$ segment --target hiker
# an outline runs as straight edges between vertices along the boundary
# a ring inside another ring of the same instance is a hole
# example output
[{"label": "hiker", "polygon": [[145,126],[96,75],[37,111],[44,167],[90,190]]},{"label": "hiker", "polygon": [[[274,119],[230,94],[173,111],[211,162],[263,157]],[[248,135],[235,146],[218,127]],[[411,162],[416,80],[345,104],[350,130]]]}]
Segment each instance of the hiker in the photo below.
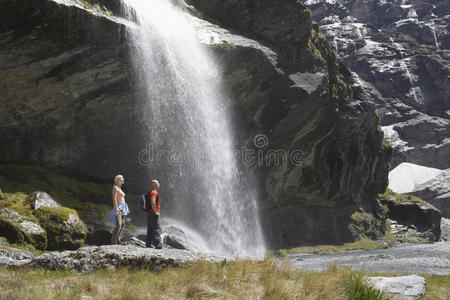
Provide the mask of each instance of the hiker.
[{"label": "hiker", "polygon": [[122,229],[124,221],[124,216],[129,215],[129,210],[128,206],[125,201],[125,194],[121,188],[124,182],[124,178],[121,174],[114,177],[114,183],[112,191],[112,196],[113,208],[108,214],[108,218],[112,219],[112,223],[114,227],[112,234],[111,245],[119,244],[119,239]]},{"label": "hiker", "polygon": [[149,199],[150,203],[149,208],[147,214],[147,232],[146,247],[148,248],[153,245],[156,249],[162,249],[161,236],[161,228],[159,219],[160,213],[160,200],[158,190],[160,187],[158,180],[151,180],[151,190],[149,193]]}]

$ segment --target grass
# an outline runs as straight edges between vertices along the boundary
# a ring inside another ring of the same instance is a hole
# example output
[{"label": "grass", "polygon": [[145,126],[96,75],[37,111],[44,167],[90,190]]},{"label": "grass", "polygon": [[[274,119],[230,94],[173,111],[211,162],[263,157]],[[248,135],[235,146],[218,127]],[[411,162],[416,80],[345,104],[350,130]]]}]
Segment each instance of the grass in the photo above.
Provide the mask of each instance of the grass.
[{"label": "grass", "polygon": [[380,291],[366,284],[363,277],[359,274],[354,274],[356,275],[351,275],[351,279],[348,281],[346,289],[346,295],[348,299],[361,300],[388,300],[392,298],[385,295]]},{"label": "grass", "polygon": [[429,207],[430,205],[429,203],[421,199],[420,198],[410,194],[400,194],[396,193],[389,189],[386,189],[386,191],[384,194],[380,194],[379,193],[378,198],[382,203],[389,202],[393,202],[398,204],[405,203],[409,202],[416,203]]},{"label": "grass", "polygon": [[441,299],[443,300],[450,299],[450,276],[427,275],[422,275],[426,281],[426,295],[420,299],[424,300]]},{"label": "grass", "polygon": [[[381,292],[375,298],[352,298],[355,293],[366,295],[372,294],[371,289],[360,279],[364,274],[360,272],[340,269],[333,265],[325,272],[308,272],[296,269],[292,269],[287,261],[280,261],[268,256],[263,261],[241,260],[233,260],[224,265],[220,264],[201,261],[178,267],[165,269],[159,273],[154,273],[143,270],[135,270],[121,269],[97,271],[89,274],[83,274],[70,271],[53,271],[20,269],[7,269],[0,266],[0,299],[140,299],[294,299],[368,299],[381,300],[388,299]],[[431,285],[430,290],[438,293],[443,292]]]},{"label": "grass", "polygon": [[382,249],[388,246],[382,241],[375,241],[368,238],[361,238],[360,240],[353,242],[340,245],[325,245],[309,246],[305,246],[288,249],[282,249],[277,251],[277,255],[286,256],[290,254],[310,254],[329,253],[345,251],[358,250],[365,250]]}]

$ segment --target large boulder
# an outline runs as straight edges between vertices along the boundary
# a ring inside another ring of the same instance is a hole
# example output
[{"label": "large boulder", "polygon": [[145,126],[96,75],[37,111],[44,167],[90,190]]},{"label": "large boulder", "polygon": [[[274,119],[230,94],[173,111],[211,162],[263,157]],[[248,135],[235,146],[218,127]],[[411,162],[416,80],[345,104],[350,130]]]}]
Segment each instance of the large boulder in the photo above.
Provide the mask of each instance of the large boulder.
[{"label": "large boulder", "polygon": [[48,249],[51,250],[67,250],[65,249],[73,250],[83,246],[86,238],[87,230],[86,226],[75,211],[71,209],[63,207],[53,208],[55,207],[41,207],[33,213],[47,233],[48,241]]},{"label": "large boulder", "polygon": [[57,208],[62,206],[54,200],[50,195],[44,192],[38,191],[31,193],[26,200],[33,210],[34,209],[38,209],[41,207],[50,207]]},{"label": "large boulder", "polygon": [[426,167],[408,163],[402,163],[392,170],[389,174],[389,188],[397,193],[408,193],[416,196],[428,202],[441,211],[444,217],[449,218],[450,216],[450,169],[443,170],[435,168]]},{"label": "large boulder", "polygon": [[387,294],[394,297],[393,299],[404,300],[409,300],[416,299],[425,295],[426,291],[426,287],[425,278],[420,276],[414,275],[408,275],[410,276],[390,277],[367,277],[365,278],[368,283],[375,288],[386,293]]},{"label": "large boulder", "polygon": [[430,203],[442,212],[445,218],[450,218],[450,169],[444,170],[435,177],[426,182],[416,186],[412,194]]},{"label": "large boulder", "polygon": [[441,234],[441,223],[442,213],[432,205],[418,198],[411,195],[400,195],[389,191],[380,198],[382,204],[387,205],[389,219],[394,220],[400,224],[407,226],[414,226],[419,235],[427,239],[432,242],[439,241]]},{"label": "large boulder", "polygon": [[47,236],[46,232],[33,218],[21,215],[16,211],[8,208],[0,209],[0,236],[6,237],[10,243],[18,243],[16,244],[28,243],[32,245],[37,249],[44,250],[47,248]]}]

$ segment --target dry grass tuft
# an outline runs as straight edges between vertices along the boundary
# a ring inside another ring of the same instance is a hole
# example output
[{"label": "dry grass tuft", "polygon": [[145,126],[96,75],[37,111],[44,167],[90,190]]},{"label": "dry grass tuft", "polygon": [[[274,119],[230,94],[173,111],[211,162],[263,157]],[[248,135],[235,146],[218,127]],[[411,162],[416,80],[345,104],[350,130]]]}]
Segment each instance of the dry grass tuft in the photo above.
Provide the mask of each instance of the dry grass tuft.
[{"label": "dry grass tuft", "polygon": [[[201,261],[163,270],[157,274],[143,270],[114,269],[98,271],[88,274],[83,274],[70,271],[54,271],[0,268],[0,299],[31,299],[35,300],[44,299],[143,299],[307,299],[363,299],[351,295],[372,295],[374,300],[386,299],[384,295],[371,291],[360,279],[365,273],[338,268],[334,263],[325,272],[309,272],[292,268],[287,260],[280,260],[269,256],[261,261],[242,259],[234,260],[224,264]],[[449,277],[428,276],[427,281],[427,293],[434,297],[424,299],[445,299],[440,297],[449,291]]]}]

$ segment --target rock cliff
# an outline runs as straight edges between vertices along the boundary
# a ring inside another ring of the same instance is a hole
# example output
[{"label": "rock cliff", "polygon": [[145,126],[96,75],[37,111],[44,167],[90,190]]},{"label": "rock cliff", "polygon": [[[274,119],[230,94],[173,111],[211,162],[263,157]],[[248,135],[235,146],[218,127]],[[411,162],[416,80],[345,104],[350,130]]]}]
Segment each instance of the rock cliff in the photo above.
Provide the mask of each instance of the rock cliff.
[{"label": "rock cliff", "polygon": [[[284,1],[282,6],[279,0],[239,1],[210,1],[192,0],[187,8],[208,21],[197,20],[200,41],[212,50],[222,67],[225,87],[232,105],[238,143],[262,152],[264,163],[253,164],[260,190],[262,222],[270,247],[288,247],[304,244],[348,242],[364,234],[376,238],[383,234],[385,214],[375,196],[386,189],[391,148],[384,142],[374,104],[352,77],[352,73],[341,63],[323,35],[312,24],[310,12],[298,0]],[[148,181],[146,168],[138,163],[138,153],[147,146],[139,111],[145,103],[143,89],[136,83],[131,64],[126,27],[132,21],[121,19],[117,1],[102,1],[98,6],[85,1],[33,0],[1,1],[0,5],[0,103],[3,108],[0,112],[0,162],[32,162],[64,170],[68,173],[85,174],[93,178],[109,179],[120,172],[127,176],[129,189],[144,190]],[[371,226],[368,232],[361,233],[352,215],[356,212],[366,214]],[[281,163],[274,158],[271,149],[297,154],[296,159]],[[265,138],[263,146],[252,142],[255,135]]]},{"label": "rock cliff", "polygon": [[354,72],[373,98],[381,115],[381,122],[387,138],[391,141],[394,151],[391,167],[395,167],[402,162],[408,162],[420,165],[442,169],[450,168],[450,62],[450,7],[447,1],[434,0],[404,1],[380,1],[338,0],[328,1],[308,0],[304,2],[312,11],[312,15],[346,65]]}]

